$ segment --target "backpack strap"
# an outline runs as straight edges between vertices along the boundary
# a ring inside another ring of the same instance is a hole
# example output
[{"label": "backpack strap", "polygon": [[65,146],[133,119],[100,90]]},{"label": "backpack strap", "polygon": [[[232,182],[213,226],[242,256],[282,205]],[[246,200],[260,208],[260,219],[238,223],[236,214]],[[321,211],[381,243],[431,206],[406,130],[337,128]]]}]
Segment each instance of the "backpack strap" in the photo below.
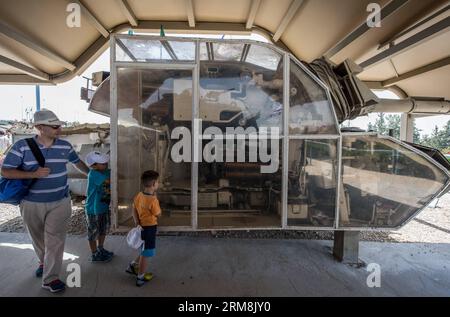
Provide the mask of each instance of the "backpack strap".
[{"label": "backpack strap", "polygon": [[[26,138],[25,140],[27,143],[34,156],[38,163],[40,167],[44,167],[45,165],[45,159],[34,138]],[[38,179],[36,178],[35,178],[29,183],[28,188],[29,189],[35,184]]]},{"label": "backpack strap", "polygon": [[27,142],[27,143],[35,158],[40,166],[40,167],[44,167],[45,165],[45,159],[34,138],[28,138],[24,140]]}]

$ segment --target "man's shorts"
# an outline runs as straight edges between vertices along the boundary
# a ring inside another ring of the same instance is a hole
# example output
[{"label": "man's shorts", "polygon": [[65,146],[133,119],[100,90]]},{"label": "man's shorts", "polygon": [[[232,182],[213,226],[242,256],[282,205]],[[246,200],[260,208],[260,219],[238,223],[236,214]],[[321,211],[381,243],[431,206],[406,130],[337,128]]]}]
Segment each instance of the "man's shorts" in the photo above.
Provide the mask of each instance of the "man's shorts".
[{"label": "man's shorts", "polygon": [[141,256],[147,257],[151,257],[155,255],[155,245],[156,239],[157,225],[153,225],[155,226],[142,226],[143,230],[141,232],[141,237],[144,242],[142,249]]},{"label": "man's shorts", "polygon": [[87,214],[86,220],[87,222],[88,240],[91,241],[98,240],[99,236],[106,235],[109,230],[110,226],[110,212],[107,212],[97,215]]}]

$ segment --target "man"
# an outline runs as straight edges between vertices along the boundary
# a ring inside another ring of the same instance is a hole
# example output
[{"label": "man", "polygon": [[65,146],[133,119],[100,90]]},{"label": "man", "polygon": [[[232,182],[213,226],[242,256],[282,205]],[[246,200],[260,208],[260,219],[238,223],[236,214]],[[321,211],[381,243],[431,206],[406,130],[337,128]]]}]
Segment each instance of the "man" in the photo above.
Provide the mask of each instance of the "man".
[{"label": "man", "polygon": [[24,139],[16,142],[6,156],[1,171],[1,176],[10,179],[37,179],[20,204],[21,215],[32,240],[33,246],[39,260],[40,264],[36,272],[36,277],[42,277],[42,287],[54,293],[65,290],[65,285],[59,278],[63,257],[67,226],[71,213],[71,200],[68,189],[66,164],[71,161],[82,173],[87,174],[89,169],[80,159],[69,142],[59,139],[62,123],[52,111],[43,109],[34,114],[34,126],[39,132],[34,138],[45,159],[45,167],[40,167],[37,161]]}]

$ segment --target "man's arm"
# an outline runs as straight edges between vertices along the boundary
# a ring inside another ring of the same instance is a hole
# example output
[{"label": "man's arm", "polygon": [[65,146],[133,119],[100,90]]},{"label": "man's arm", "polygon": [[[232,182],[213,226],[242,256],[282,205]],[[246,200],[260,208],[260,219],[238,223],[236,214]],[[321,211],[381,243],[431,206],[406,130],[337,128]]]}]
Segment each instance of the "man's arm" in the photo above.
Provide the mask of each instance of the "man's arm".
[{"label": "man's arm", "polygon": [[74,164],[77,169],[81,172],[86,175],[89,173],[89,169],[84,162],[80,160],[80,161]]},{"label": "man's arm", "polygon": [[28,179],[39,178],[43,178],[47,177],[50,173],[50,169],[48,168],[44,168],[40,167],[35,171],[30,172],[28,171],[24,171],[16,169],[10,169],[2,168],[1,171],[1,176],[8,179]]},{"label": "man's arm", "polygon": [[12,145],[8,151],[4,160],[0,173],[2,177],[9,179],[25,179],[42,178],[46,177],[50,174],[51,170],[45,167],[44,168],[40,167],[34,171],[25,171],[17,169],[23,164],[24,156],[24,152],[25,144],[24,140],[20,140]]},{"label": "man's arm", "polygon": [[86,175],[88,174],[89,170],[89,169],[83,161],[81,161],[78,155],[75,150],[69,142],[68,144],[71,148],[71,149],[68,156],[68,161],[74,165],[80,172]]}]

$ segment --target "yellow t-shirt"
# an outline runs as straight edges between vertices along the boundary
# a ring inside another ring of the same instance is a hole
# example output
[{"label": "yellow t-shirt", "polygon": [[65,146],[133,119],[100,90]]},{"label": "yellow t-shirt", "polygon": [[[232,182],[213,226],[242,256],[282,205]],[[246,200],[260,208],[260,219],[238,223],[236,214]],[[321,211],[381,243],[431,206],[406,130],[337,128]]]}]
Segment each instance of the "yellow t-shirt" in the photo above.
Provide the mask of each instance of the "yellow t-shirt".
[{"label": "yellow t-shirt", "polygon": [[141,226],[150,226],[157,225],[157,218],[161,213],[161,209],[158,200],[155,195],[145,194],[140,192],[135,196],[133,206],[136,210],[138,215],[139,221]]}]

